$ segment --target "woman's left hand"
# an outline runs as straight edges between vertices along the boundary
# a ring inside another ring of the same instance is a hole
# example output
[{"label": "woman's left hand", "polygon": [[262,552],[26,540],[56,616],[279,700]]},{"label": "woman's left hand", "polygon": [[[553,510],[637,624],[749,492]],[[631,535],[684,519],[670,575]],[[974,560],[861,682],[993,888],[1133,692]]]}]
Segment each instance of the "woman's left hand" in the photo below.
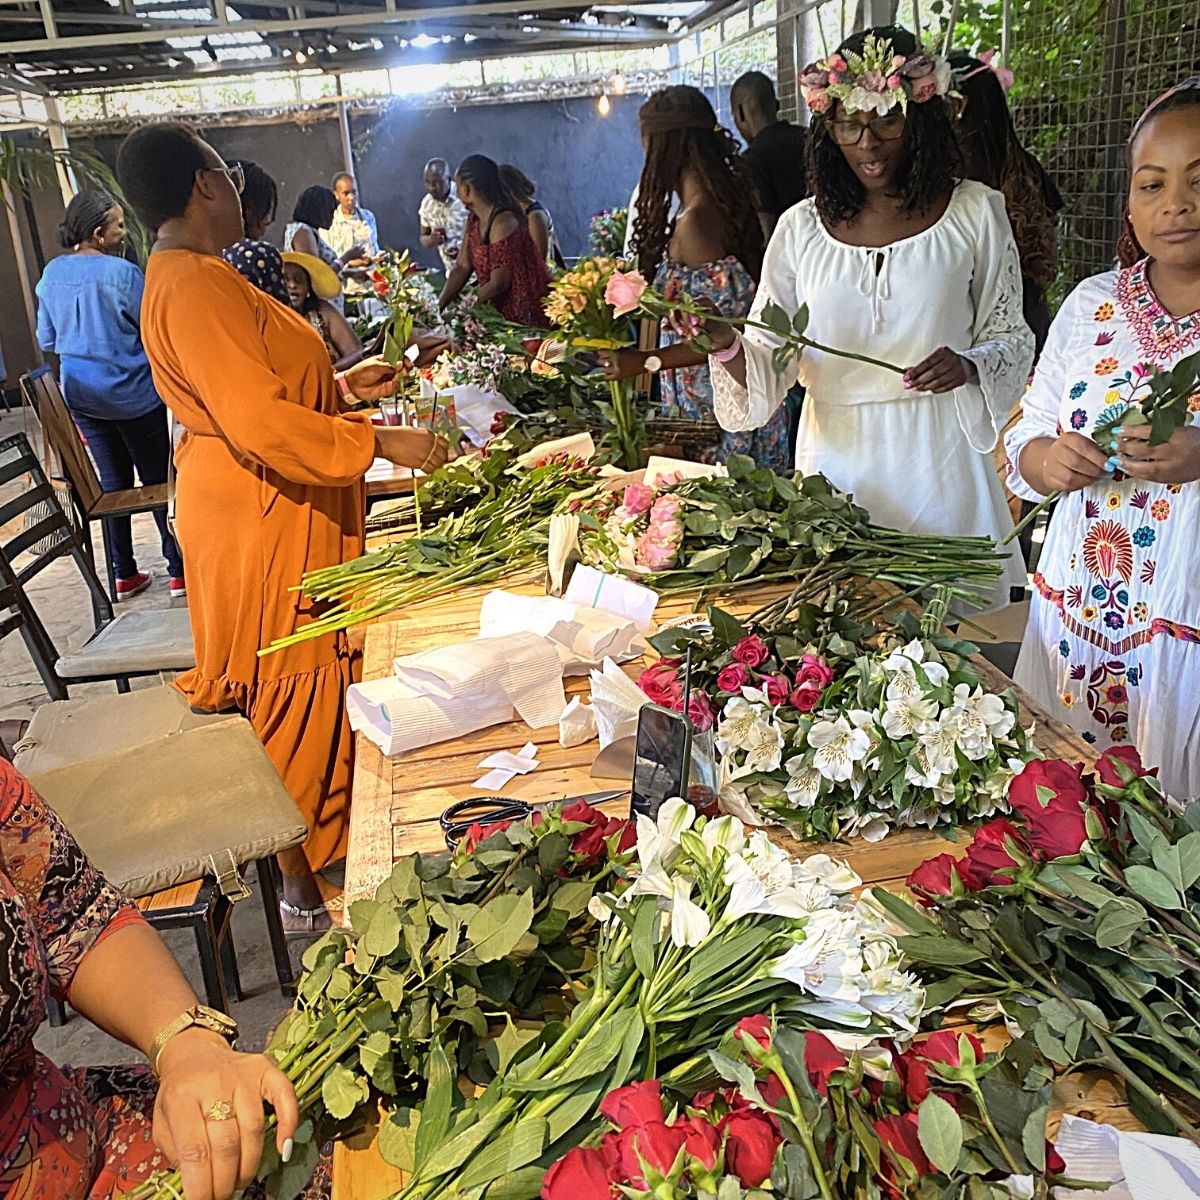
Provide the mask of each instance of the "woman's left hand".
[{"label": "woman's left hand", "polygon": [[634,378],[645,371],[645,364],[648,357],[648,352],[632,349],[620,349],[616,350],[602,350],[597,353],[606,379],[612,381]]},{"label": "woman's left hand", "polygon": [[974,363],[947,347],[942,347],[903,374],[905,390],[937,394],[944,394],[979,379]]},{"label": "woman's left hand", "polygon": [[1124,426],[1117,449],[1121,472],[1130,477],[1163,484],[1180,484],[1200,480],[1200,428],[1189,426],[1178,428],[1167,442],[1156,446],[1149,446],[1151,426],[1146,424]]},{"label": "woman's left hand", "polygon": [[345,381],[353,395],[361,401],[377,401],[391,396],[395,390],[397,370],[382,357],[376,356],[363,360],[347,370],[344,374]]},{"label": "woman's left hand", "polygon": [[[162,1050],[157,1065],[161,1080],[154,1113],[153,1130],[155,1142],[171,1162],[180,1164],[185,1200],[227,1200],[252,1181],[260,1160],[264,1128],[264,1101],[271,1105],[277,1117],[276,1145],[282,1157],[290,1158],[290,1144],[299,1122],[295,1092],[285,1075],[265,1056],[235,1052],[217,1034],[202,1030],[187,1030],[171,1039]],[[227,1119],[213,1119],[213,1112],[232,1105],[232,1113]]]}]

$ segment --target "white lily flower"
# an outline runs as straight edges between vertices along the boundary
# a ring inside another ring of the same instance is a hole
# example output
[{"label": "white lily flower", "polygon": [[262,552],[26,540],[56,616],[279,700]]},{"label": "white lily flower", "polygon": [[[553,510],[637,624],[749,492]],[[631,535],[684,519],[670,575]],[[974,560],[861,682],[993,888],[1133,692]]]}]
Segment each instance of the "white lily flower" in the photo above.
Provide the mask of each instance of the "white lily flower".
[{"label": "white lily flower", "polygon": [[759,719],[753,723],[742,746],[746,758],[740,770],[743,774],[772,772],[780,766],[784,744],[784,738],[781,730],[774,720]]},{"label": "white lily flower", "polygon": [[699,946],[709,935],[711,924],[709,916],[704,910],[690,900],[692,881],[684,876],[675,876],[671,902],[671,933],[674,944],[679,948]]},{"label": "white lily flower", "polygon": [[743,823],[736,816],[724,815],[707,822],[701,833],[703,843],[710,857],[718,848],[729,855],[741,854],[746,842]]},{"label": "white lily flower", "polygon": [[769,713],[769,708],[764,704],[753,703],[741,697],[733,697],[725,704],[717,730],[715,741],[717,748],[723,756],[727,756],[745,745],[753,728],[763,715]]},{"label": "white lily flower", "polygon": [[813,879],[822,881],[833,893],[847,894],[852,892],[861,885],[862,879],[843,861],[835,860],[826,854],[813,854],[798,862],[794,862],[792,869],[793,878],[797,883]]},{"label": "white lily flower", "polygon": [[858,980],[862,973],[862,959],[858,944],[856,921],[851,915],[826,908],[813,914],[805,922],[802,941],[793,945],[771,965],[769,974],[773,977],[787,979],[802,990],[820,998],[842,1001],[857,1001],[859,997]]},{"label": "white lily flower", "polygon": [[919,696],[891,699],[887,702],[881,724],[888,737],[893,740],[924,734],[934,727],[939,709],[936,699],[919,694]]},{"label": "white lily flower", "polygon": [[862,729],[853,727],[845,717],[839,717],[836,721],[824,720],[815,722],[808,732],[808,744],[815,750],[813,765],[823,777],[834,782],[847,782],[850,778],[855,764],[864,760],[871,748],[870,738]]},{"label": "white lily flower", "polygon": [[630,887],[622,895],[622,900],[626,903],[634,897],[640,895],[653,895],[669,899],[673,893],[672,879],[660,863],[654,860],[644,871],[640,872]]},{"label": "white lily flower", "polygon": [[767,892],[764,883],[748,872],[733,883],[725,909],[722,915],[722,921],[728,923],[735,922],[749,915],[767,911]]},{"label": "white lily flower", "polygon": [[789,801],[794,808],[808,808],[813,806],[821,793],[822,779],[820,773],[802,756],[795,756],[787,761],[786,768],[789,776],[785,791]]}]

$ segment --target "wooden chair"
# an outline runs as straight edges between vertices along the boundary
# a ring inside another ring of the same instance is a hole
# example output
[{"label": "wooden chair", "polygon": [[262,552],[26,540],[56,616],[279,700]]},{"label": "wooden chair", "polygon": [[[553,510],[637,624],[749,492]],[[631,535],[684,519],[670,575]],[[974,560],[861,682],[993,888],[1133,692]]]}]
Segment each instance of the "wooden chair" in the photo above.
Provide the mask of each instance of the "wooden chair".
[{"label": "wooden chair", "polygon": [[[196,664],[187,608],[136,610],[116,616],[97,574],[82,535],[73,527],[53,496],[53,489],[24,433],[0,440],[0,487],[29,478],[32,484],[0,507],[0,528],[50,499],[49,512],[0,545],[0,639],[19,630],[51,699],[66,700],[68,683],[114,679],[120,691],[129,691],[129,679],[189,669]],[[25,586],[55,560],[64,557],[72,558],[90,594],[98,628],[85,644],[60,657],[49,633],[25,591]]]},{"label": "wooden chair", "polygon": [[85,534],[83,542],[91,555],[90,524],[99,520],[101,527],[109,594],[116,601],[116,578],[106,518],[133,515],[167,508],[167,483],[136,487],[116,492],[104,492],[94,465],[83,440],[71,417],[54,374],[49,366],[43,366],[21,377],[21,387],[27,401],[35,410],[64,473],[79,527]]}]

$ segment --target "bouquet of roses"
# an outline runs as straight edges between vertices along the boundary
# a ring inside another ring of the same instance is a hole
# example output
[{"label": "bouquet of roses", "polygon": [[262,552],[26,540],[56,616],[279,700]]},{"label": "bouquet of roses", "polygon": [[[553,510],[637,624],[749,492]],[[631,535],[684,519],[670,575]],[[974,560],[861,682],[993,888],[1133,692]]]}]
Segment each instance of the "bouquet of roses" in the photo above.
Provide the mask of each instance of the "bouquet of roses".
[{"label": "bouquet of roses", "polygon": [[961,860],[943,854],[920,866],[907,881],[929,914],[883,892],[875,898],[909,934],[900,943],[913,960],[924,965],[939,1003],[972,997],[1001,999],[1009,1017],[1049,1060],[1064,1070],[1078,1063],[1102,1066],[1123,1078],[1131,1110],[1152,1130],[1182,1134],[1200,1143],[1200,1019],[1200,804],[1174,810],[1131,747],[1118,747],[1100,756],[1094,777],[1062,761],[1031,762],[1013,781],[1008,796],[1013,817],[980,827]]},{"label": "bouquet of roses", "polygon": [[968,659],[975,647],[942,638],[918,638],[838,663],[836,672],[824,657],[804,654],[792,671],[780,670],[761,680],[749,677],[735,693],[732,686],[751,670],[769,663],[770,649],[752,634],[732,648],[719,701],[715,740],[722,770],[722,801],[740,811],[782,821],[801,839],[860,836],[876,841],[892,829],[962,824],[1002,811],[1009,780],[1035,752],[1019,722],[1015,696],[988,693]]},{"label": "bouquet of roses", "polygon": [[601,258],[615,259],[620,257],[625,243],[628,224],[629,210],[626,208],[603,209],[592,216],[589,226],[588,249],[591,255]]},{"label": "bouquet of roses", "polygon": [[547,1167],[590,1129],[602,1097],[634,1079],[658,1077],[673,1088],[696,1076],[713,1077],[707,1053],[739,1019],[774,1005],[781,1025],[797,1028],[841,1028],[887,1037],[912,1032],[922,1008],[923,990],[906,971],[874,908],[852,898],[859,878],[823,855],[793,862],[760,831],[747,837],[741,823],[730,816],[707,822],[678,798],[663,805],[656,823],[639,816],[636,875],[630,886],[592,899],[591,912],[603,922],[596,950],[596,966],[570,1016],[504,1049],[500,1073],[481,1093],[455,1108],[453,1081],[443,1077],[416,1112],[395,1112],[390,1123],[418,1133],[401,1165],[413,1173],[403,1198],[477,1195],[492,1187],[511,1200],[536,1197]]},{"label": "bouquet of roses", "polygon": [[[1098,415],[1090,437],[1102,448],[1111,453],[1117,451],[1119,431],[1125,427],[1150,425],[1149,443],[1151,447],[1167,443],[1177,430],[1191,423],[1200,409],[1200,350],[1180,360],[1168,369],[1139,364],[1126,374],[1117,391],[1109,395],[1116,401],[1106,406]],[[1005,545],[1015,539],[1034,520],[1060,497],[1061,493],[1052,492],[1028,512],[1004,540]],[[1121,390],[1129,394],[1119,399]]]},{"label": "bouquet of roses", "polygon": [[[574,994],[561,986],[587,972],[597,927],[587,905],[611,877],[625,873],[634,828],[580,802],[513,826],[477,828],[454,855],[413,856],[400,860],[373,898],[350,905],[350,929],[335,928],[306,950],[294,1006],[276,1030],[267,1052],[293,1082],[302,1115],[292,1159],[281,1163],[269,1127],[258,1175],[274,1200],[290,1200],[309,1183],[323,1141],[352,1130],[380,1098],[389,1108],[414,1104],[438,1078],[462,1075],[484,1084],[497,1073],[489,1028],[501,1027],[501,1049],[518,1036],[511,1021],[557,1019]],[[134,1192],[130,1200],[178,1200],[183,1195],[178,1171],[162,1174]],[[384,1154],[403,1132],[385,1124]]]},{"label": "bouquet of roses", "polygon": [[793,580],[816,566],[830,567],[839,577],[889,581],[912,595],[937,586],[946,589],[947,600],[979,605],[978,588],[1000,577],[1001,563],[992,540],[903,533],[871,524],[868,514],[819,475],[783,477],[737,454],[726,462],[728,477],[684,480],[653,489],[638,485],[626,491],[623,504],[603,518],[586,521],[581,536],[583,558],[588,564],[635,577],[665,595],[719,588],[724,590],[782,580]]}]

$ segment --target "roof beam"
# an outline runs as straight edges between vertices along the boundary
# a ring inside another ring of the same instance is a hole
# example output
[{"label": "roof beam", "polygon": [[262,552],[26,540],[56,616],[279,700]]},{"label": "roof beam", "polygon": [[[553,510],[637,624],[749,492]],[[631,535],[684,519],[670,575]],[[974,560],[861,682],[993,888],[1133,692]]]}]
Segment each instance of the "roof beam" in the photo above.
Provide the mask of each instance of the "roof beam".
[{"label": "roof beam", "polygon": [[[329,20],[317,17],[289,20],[241,21],[236,24],[237,33],[273,35],[357,28],[380,23],[381,18],[388,23],[406,24],[458,18],[472,18],[500,13],[522,12],[529,9],[533,0],[483,0],[472,4],[467,12],[462,4],[444,4],[427,7],[399,7],[384,14],[359,12]],[[161,44],[173,37],[189,36],[204,37],[220,30],[216,24],[210,23],[182,28],[158,28],[124,32],[67,36],[50,35],[44,38],[1,42],[0,55],[26,55],[40,51],[66,52],[106,47],[127,48],[132,46]],[[589,7],[596,9],[622,9],[628,7],[628,0],[596,0]],[[52,22],[51,0],[39,0],[44,12]]]},{"label": "roof beam", "polygon": [[58,34],[52,0],[39,0],[39,6],[46,38],[52,40],[56,39]]}]

